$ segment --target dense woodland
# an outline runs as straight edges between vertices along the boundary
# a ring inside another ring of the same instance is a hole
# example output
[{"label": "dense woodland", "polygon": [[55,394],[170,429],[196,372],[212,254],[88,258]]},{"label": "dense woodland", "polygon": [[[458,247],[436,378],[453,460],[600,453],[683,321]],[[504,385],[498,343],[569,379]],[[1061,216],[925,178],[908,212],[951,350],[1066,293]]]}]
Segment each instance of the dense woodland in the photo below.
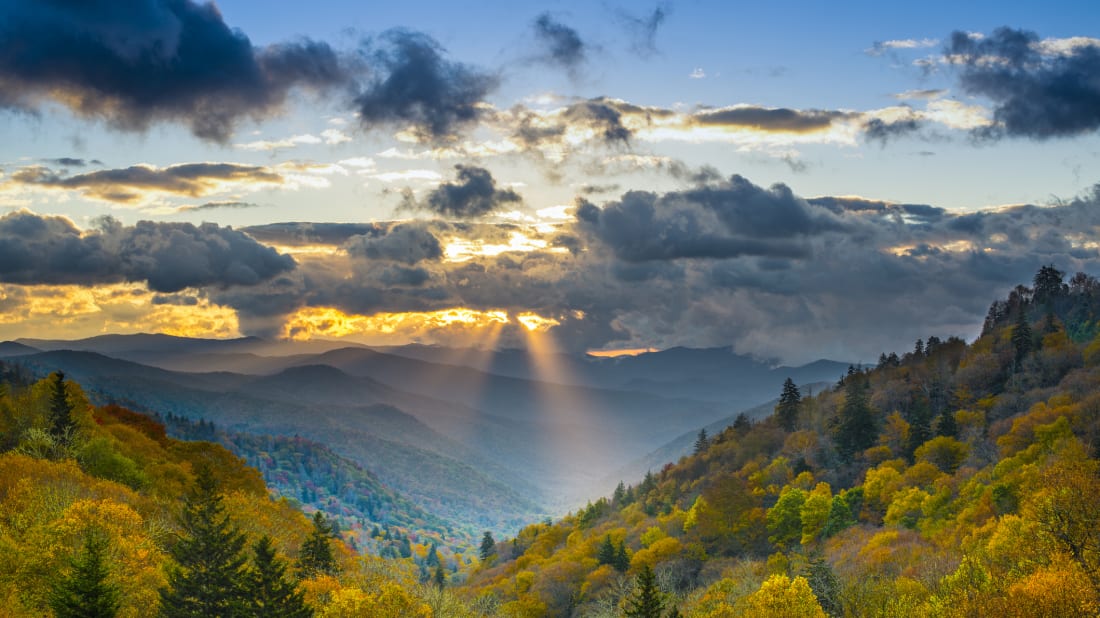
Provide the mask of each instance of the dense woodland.
[{"label": "dense woodland", "polygon": [[[694,453],[559,520],[534,523],[509,539],[483,535],[477,557],[447,554],[423,537],[376,545],[337,531],[325,515],[302,512],[299,499],[272,499],[259,472],[217,444],[169,439],[162,423],[116,406],[91,407],[78,386],[56,374],[31,385],[16,367],[4,369],[0,418],[0,602],[12,615],[147,615],[157,606],[163,615],[487,616],[1096,616],[1100,605],[1100,282],[1080,273],[1068,280],[1053,267],[1043,267],[1029,287],[1019,286],[991,306],[981,337],[969,344],[957,338],[930,336],[903,354],[882,354],[876,367],[851,367],[832,388],[807,397],[789,380],[771,417],[755,420],[745,416],[712,437],[700,431]],[[274,443],[250,447],[249,461],[277,470],[296,457]],[[71,613],[82,604],[104,609],[96,614]]]}]

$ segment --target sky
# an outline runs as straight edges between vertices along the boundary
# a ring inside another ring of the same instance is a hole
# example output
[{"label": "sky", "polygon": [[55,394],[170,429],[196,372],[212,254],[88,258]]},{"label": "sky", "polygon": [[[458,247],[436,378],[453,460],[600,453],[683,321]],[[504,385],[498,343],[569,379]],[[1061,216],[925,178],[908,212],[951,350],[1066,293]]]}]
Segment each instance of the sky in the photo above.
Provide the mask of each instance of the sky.
[{"label": "sky", "polygon": [[537,337],[567,351],[729,346],[736,352],[793,364],[823,357],[859,361],[910,348],[918,337],[976,336],[990,303],[1049,263],[1066,272],[1100,273],[1100,6],[1088,2],[923,4],[896,8],[877,3],[582,2],[496,3],[193,0],[0,1],[0,337],[76,338],[108,333],[154,332],[199,337],[342,338],[370,344],[525,346]]}]

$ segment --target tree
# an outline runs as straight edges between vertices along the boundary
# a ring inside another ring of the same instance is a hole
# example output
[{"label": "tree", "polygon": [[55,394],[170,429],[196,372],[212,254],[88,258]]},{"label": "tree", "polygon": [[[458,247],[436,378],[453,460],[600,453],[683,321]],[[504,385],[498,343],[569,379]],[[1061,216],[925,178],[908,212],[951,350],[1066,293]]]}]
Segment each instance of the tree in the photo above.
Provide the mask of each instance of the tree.
[{"label": "tree", "polygon": [[1021,307],[1012,333],[1011,340],[1015,350],[1015,363],[1018,371],[1021,363],[1033,347],[1033,335],[1027,318],[1026,309]]},{"label": "tree", "polygon": [[781,395],[778,403],[775,408],[775,414],[780,425],[783,429],[789,432],[794,431],[797,425],[801,396],[799,390],[791,378],[787,377],[783,385]]},{"label": "tree", "polygon": [[616,557],[616,548],[608,533],[597,549],[596,557],[598,564],[603,565],[605,564],[614,565]]},{"label": "tree", "polygon": [[630,567],[630,558],[625,547],[625,541],[620,541],[615,551],[614,559],[611,564],[618,572],[624,572]]},{"label": "tree", "polygon": [[958,436],[958,426],[954,414],[946,410],[940,415],[936,424],[936,434],[939,436],[951,437],[953,438]]},{"label": "tree", "polygon": [[709,446],[709,439],[705,428],[700,430],[694,445],[694,454],[697,455],[707,450]]},{"label": "tree", "polygon": [[181,519],[181,536],[168,550],[176,564],[169,568],[167,575],[167,586],[159,590],[161,601],[160,614],[166,618],[207,618],[213,616],[228,617],[245,615],[247,605],[243,592],[245,558],[242,552],[245,541],[244,537],[228,518],[215,480],[208,467],[201,467],[198,472],[195,486],[186,499]]},{"label": "tree", "polygon": [[314,611],[305,603],[303,595],[294,584],[286,579],[286,563],[276,555],[271,539],[265,535],[254,544],[253,568],[249,573],[247,585],[247,596],[250,607],[249,614],[256,617],[289,618],[310,618]]},{"label": "tree", "polygon": [[433,581],[437,587],[444,588],[446,584],[446,575],[442,563],[437,563],[433,576]]},{"label": "tree", "polygon": [[1052,265],[1046,265],[1041,267],[1034,277],[1033,282],[1034,286],[1033,291],[1033,298],[1034,302],[1040,305],[1047,305],[1055,299],[1068,293],[1068,286],[1063,283],[1064,273],[1058,270]]},{"label": "tree", "polygon": [[490,531],[485,531],[480,547],[480,557],[483,562],[487,561],[496,554],[495,542]]},{"label": "tree", "polygon": [[71,561],[72,571],[57,580],[49,598],[49,605],[58,618],[112,618],[117,615],[120,605],[118,588],[108,581],[110,574],[105,556],[109,543],[104,535],[93,531],[85,537],[81,553]]},{"label": "tree", "polygon": [[867,379],[861,375],[851,375],[845,381],[845,400],[840,412],[836,438],[837,450],[843,458],[850,460],[857,454],[873,445],[877,437],[874,416],[867,397]]},{"label": "tree", "polygon": [[662,618],[663,608],[663,603],[660,597],[660,593],[657,587],[655,575],[649,565],[645,565],[636,579],[636,590],[633,596],[629,601],[629,605],[626,609],[625,616],[633,618]]},{"label": "tree", "polygon": [[335,575],[339,569],[330,542],[333,535],[333,527],[321,511],[316,511],[312,519],[313,529],[307,539],[302,545],[299,553],[298,568],[304,577],[311,578],[320,575]]},{"label": "tree", "polygon": [[74,424],[71,414],[72,408],[68,400],[64,375],[61,371],[51,374],[52,386],[50,405],[50,434],[59,442],[65,443],[69,440]]}]

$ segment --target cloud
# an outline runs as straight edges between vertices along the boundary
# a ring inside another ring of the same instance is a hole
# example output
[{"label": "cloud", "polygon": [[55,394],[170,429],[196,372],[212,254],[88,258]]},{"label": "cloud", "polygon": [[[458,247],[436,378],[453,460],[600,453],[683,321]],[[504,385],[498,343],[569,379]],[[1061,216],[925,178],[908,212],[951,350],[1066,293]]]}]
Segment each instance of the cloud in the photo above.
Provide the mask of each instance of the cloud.
[{"label": "cloud", "polygon": [[454,182],[443,183],[433,190],[422,201],[417,201],[407,192],[404,207],[429,211],[438,215],[463,219],[479,217],[493,212],[507,205],[522,202],[522,197],[512,189],[498,189],[495,180],[489,171],[483,168],[459,164],[455,166],[456,178]]},{"label": "cloud", "polygon": [[102,163],[96,159],[89,162],[82,158],[64,157],[58,157],[60,158],[47,159],[43,159],[43,162],[62,167],[86,167],[89,163],[93,165],[99,165]]},{"label": "cloud", "polygon": [[146,165],[137,165],[125,168],[101,170],[66,176],[40,166],[25,167],[15,172],[5,184],[78,191],[92,198],[123,204],[130,204],[142,201],[150,192],[191,197],[202,197],[230,187],[249,188],[277,186],[286,182],[281,174],[267,167],[228,163],[188,163],[159,168]]},{"label": "cloud", "polygon": [[588,47],[576,30],[554,19],[550,13],[543,13],[536,18],[533,24],[536,40],[541,49],[541,54],[536,58],[542,62],[560,67],[569,71],[571,75],[575,75],[587,59]]},{"label": "cloud", "polygon": [[939,40],[928,38],[921,39],[903,39],[880,41],[876,41],[871,48],[864,51],[869,55],[876,56],[880,56],[890,51],[899,50],[903,49],[908,50],[934,47],[939,44]]},{"label": "cloud", "polygon": [[25,210],[0,217],[0,281],[8,283],[97,285],[109,283],[145,281],[152,291],[170,293],[193,287],[252,286],[296,267],[293,259],[259,243],[243,233],[208,223],[198,226],[187,223],[158,223],[143,221],[128,227],[109,217],[100,220],[97,229],[82,232],[64,217],[40,216]]},{"label": "cloud", "polygon": [[808,133],[826,130],[836,121],[850,118],[854,115],[849,112],[826,110],[798,110],[786,108],[770,108],[747,105],[739,105],[731,107],[697,112],[692,118],[693,123],[702,126],[719,126],[751,129],[768,132]]},{"label": "cloud", "polygon": [[705,71],[700,67],[696,67],[688,76],[689,78],[694,79],[704,79],[707,77]]},{"label": "cloud", "polygon": [[402,30],[390,30],[374,42],[367,44],[364,52],[378,73],[377,77],[365,85],[353,101],[364,126],[403,124],[412,126],[417,137],[425,141],[446,141],[454,139],[458,130],[479,120],[484,114],[483,99],[499,85],[497,76],[444,58],[444,50],[435,40],[425,34]]},{"label": "cloud", "polygon": [[387,229],[380,228],[369,233],[351,237],[343,244],[349,255],[376,260],[389,260],[412,265],[422,261],[439,260],[443,255],[443,250],[439,240],[423,224],[409,223],[401,223]]},{"label": "cloud", "polygon": [[955,31],[946,46],[947,60],[957,69],[960,86],[968,93],[986,97],[994,102],[993,117],[995,125],[976,129],[977,136],[988,138],[1005,136],[1030,138],[1039,140],[1070,137],[1091,133],[1100,128],[1100,84],[1095,77],[1100,71],[1100,40],[1084,38],[1040,40],[1035,32],[1000,27],[990,35],[980,37],[964,32]]},{"label": "cloud", "polygon": [[247,209],[260,207],[260,205],[255,203],[238,201],[214,201],[201,204],[182,206],[178,208],[178,212],[189,212],[204,211],[222,209]]},{"label": "cloud", "polygon": [[632,262],[686,258],[722,259],[743,256],[806,257],[810,251],[803,238],[824,229],[840,229],[844,224],[831,213],[813,207],[795,196],[786,185],[778,184],[769,189],[759,187],[740,176],[736,175],[725,181],[688,190],[661,194],[633,190],[601,208],[583,201],[578,205],[577,217],[582,229],[589,230],[621,259]]},{"label": "cloud", "polygon": [[631,37],[631,50],[643,57],[648,57],[658,52],[656,41],[657,31],[667,18],[670,12],[670,5],[666,3],[659,3],[650,14],[642,15],[635,15],[628,12],[624,9],[617,9],[616,14],[617,19]]},{"label": "cloud", "polygon": [[910,117],[891,121],[887,121],[880,118],[871,118],[864,123],[863,130],[865,137],[870,141],[877,141],[884,145],[892,139],[913,134],[922,129],[922,123],[919,119]]},{"label": "cloud", "polygon": [[0,107],[37,111],[46,100],[61,105],[82,117],[102,120],[116,129],[142,132],[155,122],[183,122],[198,138],[224,143],[242,118],[261,119],[279,112],[293,89],[321,92],[345,85],[349,78],[347,67],[335,51],[326,44],[306,39],[256,48],[244,34],[227,26],[213,3],[198,4],[190,0],[142,0],[77,2],[4,0],[0,4],[5,18],[0,40]]}]

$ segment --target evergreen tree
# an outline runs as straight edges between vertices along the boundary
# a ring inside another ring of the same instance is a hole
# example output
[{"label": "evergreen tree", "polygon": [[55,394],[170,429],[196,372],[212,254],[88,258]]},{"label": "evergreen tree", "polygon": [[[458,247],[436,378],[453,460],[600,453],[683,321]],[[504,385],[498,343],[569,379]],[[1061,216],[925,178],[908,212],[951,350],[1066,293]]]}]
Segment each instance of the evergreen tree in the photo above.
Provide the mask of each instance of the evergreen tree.
[{"label": "evergreen tree", "polygon": [[483,562],[487,561],[492,556],[496,554],[495,543],[493,537],[489,531],[485,531],[480,547],[480,557]]},{"label": "evergreen tree", "polygon": [[1012,333],[1011,340],[1015,350],[1015,361],[1018,371],[1020,364],[1032,349],[1033,345],[1033,335],[1027,317],[1025,308],[1021,307],[1019,310],[1018,317]]},{"label": "evergreen tree", "polygon": [[321,511],[315,511],[312,521],[313,529],[309,536],[300,548],[298,563],[298,568],[303,577],[310,578],[320,575],[334,575],[339,571],[330,541],[333,536],[333,527]]},{"label": "evergreen tree", "polygon": [[618,506],[622,506],[625,501],[627,492],[623,481],[620,481],[616,487],[613,494],[612,501],[614,505]]},{"label": "evergreen tree", "polygon": [[632,618],[662,618],[663,610],[663,605],[653,572],[649,565],[645,565],[636,579],[636,590],[633,597],[629,601],[629,605],[626,609],[625,616]]},{"label": "evergreen tree", "polygon": [[945,436],[955,438],[958,434],[958,426],[954,414],[948,411],[946,411],[938,417],[936,428],[936,434],[939,436]]},{"label": "evergreen tree", "polygon": [[198,472],[195,486],[186,499],[181,519],[181,536],[168,550],[176,564],[168,569],[167,586],[159,590],[161,602],[160,614],[166,618],[188,618],[231,617],[245,615],[247,605],[242,592],[245,576],[244,537],[228,518],[213,476],[208,467],[201,467]]},{"label": "evergreen tree", "polygon": [[801,396],[799,390],[791,378],[788,377],[783,384],[781,395],[778,403],[775,408],[775,414],[780,425],[784,430],[789,432],[794,431],[797,425]]},{"label": "evergreen tree", "polygon": [[1036,304],[1050,306],[1051,301],[1068,293],[1068,286],[1063,282],[1064,272],[1057,270],[1052,264],[1041,267],[1034,277],[1033,299]]},{"label": "evergreen tree", "polygon": [[445,572],[441,563],[436,565],[436,567],[433,576],[433,582],[440,588],[444,588],[446,584],[446,576]]},{"label": "evergreen tree", "polygon": [[625,543],[621,540],[616,549],[614,558],[612,565],[618,572],[624,572],[630,567],[630,559],[625,547]]},{"label": "evergreen tree", "polygon": [[64,374],[59,371],[52,374],[52,387],[50,403],[50,433],[60,443],[67,442],[69,438],[74,425],[71,416],[72,408],[68,401]]},{"label": "evergreen tree", "polygon": [[910,424],[909,433],[905,449],[905,455],[907,459],[912,460],[914,451],[932,437],[932,414],[927,401],[923,396],[918,396],[910,408],[907,420]]},{"label": "evergreen tree", "polygon": [[287,618],[310,618],[314,611],[305,603],[303,595],[296,585],[286,579],[286,563],[276,555],[270,538],[265,535],[254,544],[253,568],[249,573],[246,594],[250,606],[248,615],[258,617]]},{"label": "evergreen tree", "polygon": [[616,560],[616,548],[609,535],[605,535],[604,539],[598,547],[596,556],[599,565],[609,564],[614,565]]},{"label": "evergreen tree", "polygon": [[847,460],[851,460],[854,456],[873,445],[877,437],[874,417],[867,398],[867,379],[861,375],[851,375],[845,381],[845,401],[841,410],[836,440],[838,452]]},{"label": "evergreen tree", "polygon": [[49,604],[57,618],[112,618],[117,615],[120,607],[118,587],[108,582],[110,575],[105,556],[108,545],[107,539],[100,533],[92,532],[85,537],[81,553],[71,561],[72,572],[57,580],[49,598]]},{"label": "evergreen tree", "polygon": [[707,450],[709,446],[709,439],[705,428],[701,429],[694,444],[694,454],[697,455]]},{"label": "evergreen tree", "polygon": [[426,556],[425,563],[429,567],[433,566],[437,566],[440,562],[436,543],[433,541]]},{"label": "evergreen tree", "polygon": [[822,609],[830,616],[839,616],[843,614],[840,602],[841,585],[835,573],[827,561],[818,553],[810,558],[806,578],[810,587]]},{"label": "evergreen tree", "polygon": [[746,414],[743,412],[737,415],[732,426],[735,432],[739,435],[745,435],[752,426],[752,422]]}]

